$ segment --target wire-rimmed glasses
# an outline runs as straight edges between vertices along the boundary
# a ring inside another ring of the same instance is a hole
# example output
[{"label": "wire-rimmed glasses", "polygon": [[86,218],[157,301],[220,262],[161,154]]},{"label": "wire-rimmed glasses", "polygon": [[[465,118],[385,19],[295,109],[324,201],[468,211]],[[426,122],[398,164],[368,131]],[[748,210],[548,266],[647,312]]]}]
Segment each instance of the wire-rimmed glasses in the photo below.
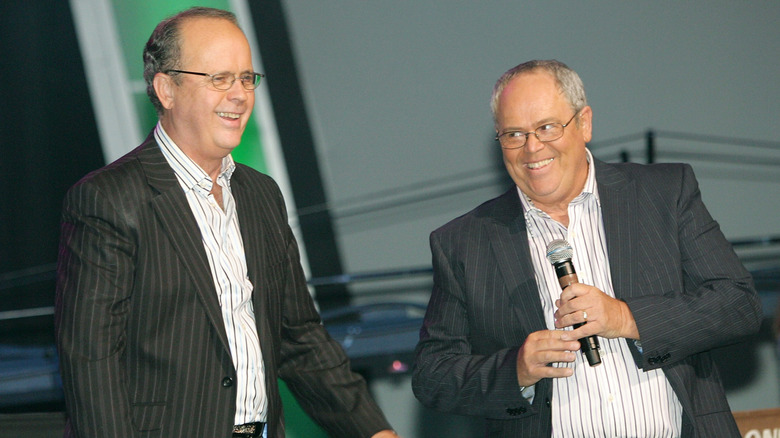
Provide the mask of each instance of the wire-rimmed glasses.
[{"label": "wire-rimmed glasses", "polygon": [[248,72],[242,73],[237,77],[235,74],[226,72],[222,73],[210,74],[201,72],[197,72],[171,69],[165,72],[166,74],[173,73],[181,73],[209,77],[214,88],[221,91],[229,90],[237,79],[239,79],[244,89],[249,90],[255,90],[259,85],[264,75],[256,72]]},{"label": "wire-rimmed glasses", "polygon": [[534,134],[540,142],[550,142],[561,138],[564,134],[564,130],[574,119],[579,114],[578,110],[566,124],[556,122],[550,123],[546,123],[538,127],[533,131],[527,132],[516,130],[507,131],[497,135],[495,138],[500,144],[503,149],[518,149],[525,146],[529,135]]}]

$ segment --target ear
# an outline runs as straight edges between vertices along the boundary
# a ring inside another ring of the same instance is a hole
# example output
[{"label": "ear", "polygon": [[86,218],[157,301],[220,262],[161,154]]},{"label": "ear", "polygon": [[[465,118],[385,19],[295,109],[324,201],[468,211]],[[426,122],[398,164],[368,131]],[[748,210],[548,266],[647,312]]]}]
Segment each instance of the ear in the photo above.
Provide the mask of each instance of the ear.
[{"label": "ear", "polygon": [[176,86],[173,81],[173,78],[167,74],[163,73],[156,73],[153,79],[153,84],[156,94],[162,105],[167,110],[172,109],[174,98],[174,93]]},{"label": "ear", "polygon": [[585,143],[591,142],[592,137],[592,123],[593,115],[591,106],[585,106],[581,111],[579,117],[579,128],[583,136]]}]

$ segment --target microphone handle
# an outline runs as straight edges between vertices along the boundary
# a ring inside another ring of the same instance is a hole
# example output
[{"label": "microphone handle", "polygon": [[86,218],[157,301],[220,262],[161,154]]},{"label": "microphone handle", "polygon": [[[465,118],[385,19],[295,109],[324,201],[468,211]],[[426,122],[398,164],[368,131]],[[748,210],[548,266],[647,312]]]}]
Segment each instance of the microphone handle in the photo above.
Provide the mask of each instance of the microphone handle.
[{"label": "microphone handle", "polygon": [[[599,350],[600,346],[596,335],[592,335],[587,337],[579,339],[581,346],[581,350],[587,359],[590,366],[595,366],[601,363],[600,353]],[[575,283],[579,282],[570,259],[554,265],[562,290]],[[572,328],[579,328],[586,323],[575,323]]]}]

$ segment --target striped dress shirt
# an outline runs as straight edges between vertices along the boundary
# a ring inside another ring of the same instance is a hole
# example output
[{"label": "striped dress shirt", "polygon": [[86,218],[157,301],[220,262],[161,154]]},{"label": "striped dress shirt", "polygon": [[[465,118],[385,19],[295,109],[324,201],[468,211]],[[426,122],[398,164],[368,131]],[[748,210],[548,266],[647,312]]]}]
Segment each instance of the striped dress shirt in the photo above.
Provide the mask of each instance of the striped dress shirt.
[{"label": "striped dress shirt", "polygon": [[252,302],[253,286],[248,277],[243,241],[240,232],[235,202],[230,189],[230,179],[236,166],[230,154],[224,157],[217,183],[221,186],[224,210],[211,193],[214,181],[171,140],[159,122],[155,129],[155,136],[165,158],[172,168],[183,190],[200,229],[220,305],[229,343],[230,351],[237,377],[237,392],[235,424],[266,421],[267,411],[267,400],[262,356]]},{"label": "striped dress shirt", "polygon": [[[590,367],[583,355],[578,353],[575,362],[553,364],[558,367],[573,367],[574,373],[572,377],[553,379],[552,429],[554,437],[680,437],[683,408],[661,369],[647,371],[637,368],[625,338],[610,339],[600,338],[602,365]],[[573,248],[572,262],[580,282],[594,286],[610,296],[615,297],[612,281],[594,167],[590,165],[584,190],[568,205],[569,227],[564,226],[533,205],[532,201],[518,190],[524,211],[532,259],[547,327],[555,330],[553,316],[556,309],[554,304],[561,294],[561,289],[553,267],[546,257],[547,244],[556,239],[565,239]],[[588,163],[592,162],[592,155],[587,151]]]}]

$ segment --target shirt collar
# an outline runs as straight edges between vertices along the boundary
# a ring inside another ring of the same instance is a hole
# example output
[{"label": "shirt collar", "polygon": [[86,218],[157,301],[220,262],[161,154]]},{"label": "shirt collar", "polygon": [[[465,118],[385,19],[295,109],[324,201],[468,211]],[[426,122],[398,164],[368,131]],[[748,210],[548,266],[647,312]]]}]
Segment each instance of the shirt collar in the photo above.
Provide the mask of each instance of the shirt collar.
[{"label": "shirt collar", "polygon": [[[181,185],[184,190],[194,190],[207,195],[213,187],[213,182],[211,178],[204,170],[182,151],[168,135],[159,120],[154,131],[155,138],[160,146],[162,152],[169,164],[173,169]],[[229,154],[222,159],[221,167],[218,179],[223,179],[228,186],[231,178],[236,167],[232,156]]]}]

